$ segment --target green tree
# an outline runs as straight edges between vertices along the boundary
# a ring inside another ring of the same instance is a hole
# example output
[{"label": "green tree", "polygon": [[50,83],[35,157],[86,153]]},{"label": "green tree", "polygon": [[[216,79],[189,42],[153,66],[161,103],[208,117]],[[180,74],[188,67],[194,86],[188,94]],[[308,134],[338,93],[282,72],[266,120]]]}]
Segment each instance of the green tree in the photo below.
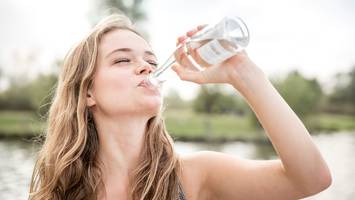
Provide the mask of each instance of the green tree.
[{"label": "green tree", "polygon": [[336,74],[335,79],[336,77],[336,84],[334,88],[332,93],[329,95],[327,104],[325,110],[330,112],[334,112],[351,114],[355,114],[355,64],[348,73],[340,73]]},{"label": "green tree", "polygon": [[[272,82],[275,87],[288,104],[299,117],[304,118],[311,113],[318,112],[323,102],[324,93],[317,79],[308,79],[302,76],[298,71],[294,70],[294,71],[289,72],[285,78],[278,80],[272,79]],[[262,127],[257,118],[250,108],[249,116],[250,122],[254,127],[260,128]]]},{"label": "green tree", "polygon": [[211,113],[213,112],[213,108],[217,101],[218,97],[220,94],[219,88],[217,86],[215,87],[209,87],[205,85],[201,85],[200,89],[196,98],[193,103],[193,108],[195,112],[204,113]]},{"label": "green tree", "polygon": [[245,112],[245,107],[243,103],[242,104],[242,99],[238,98],[235,92],[233,93],[228,93],[219,85],[202,85],[199,90],[197,96],[193,102],[193,108],[195,112],[211,114],[212,113],[223,113],[244,114]]},{"label": "green tree", "polygon": [[142,21],[146,19],[146,15],[143,9],[143,0],[105,0],[101,1],[96,1],[94,7],[95,5],[94,15],[92,16],[94,24],[96,24],[101,17],[105,15],[109,14],[113,12],[122,12],[129,17],[132,21],[137,22],[138,22]]},{"label": "green tree", "polygon": [[12,84],[10,87],[1,93],[0,94],[0,110],[32,110],[34,109],[29,98],[30,94],[30,92],[26,86],[17,84]]},{"label": "green tree", "polygon": [[347,88],[348,94],[348,101],[351,102],[354,107],[355,107],[355,64],[352,68],[352,69],[349,74],[350,80],[350,82]]},{"label": "green tree", "polygon": [[39,75],[36,79],[26,84],[19,84],[18,81],[11,84],[9,88],[0,94],[0,110],[28,110],[37,111],[41,114],[45,114],[47,112],[52,97],[51,92],[57,80],[57,75]]},{"label": "green tree", "polygon": [[168,93],[164,98],[164,103],[168,109],[189,109],[190,105],[191,104],[187,101],[184,101],[180,96],[178,92],[174,89],[171,89]]},{"label": "green tree", "polygon": [[42,116],[46,114],[47,114],[49,108],[54,94],[57,80],[57,75],[51,74],[49,75],[39,75],[28,87],[29,91],[31,92],[29,96],[29,97],[31,104],[35,111],[36,111]]},{"label": "green tree", "polygon": [[323,94],[322,88],[316,79],[308,79],[304,77],[297,71],[291,71],[285,79],[278,83],[275,83],[275,86],[281,95],[290,106],[299,116],[304,117],[311,113],[318,111]]}]

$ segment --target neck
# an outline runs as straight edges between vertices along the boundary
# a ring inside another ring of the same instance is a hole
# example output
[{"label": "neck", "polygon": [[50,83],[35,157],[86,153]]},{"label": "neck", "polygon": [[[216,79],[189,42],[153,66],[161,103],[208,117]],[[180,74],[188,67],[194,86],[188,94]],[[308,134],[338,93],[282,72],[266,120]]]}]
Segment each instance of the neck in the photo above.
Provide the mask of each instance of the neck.
[{"label": "neck", "polygon": [[103,175],[109,177],[112,175],[128,178],[133,170],[138,164],[143,146],[147,123],[149,118],[140,116],[122,116],[114,118],[111,118],[99,116],[95,117],[95,122],[100,141],[99,148],[99,157],[103,164]]}]

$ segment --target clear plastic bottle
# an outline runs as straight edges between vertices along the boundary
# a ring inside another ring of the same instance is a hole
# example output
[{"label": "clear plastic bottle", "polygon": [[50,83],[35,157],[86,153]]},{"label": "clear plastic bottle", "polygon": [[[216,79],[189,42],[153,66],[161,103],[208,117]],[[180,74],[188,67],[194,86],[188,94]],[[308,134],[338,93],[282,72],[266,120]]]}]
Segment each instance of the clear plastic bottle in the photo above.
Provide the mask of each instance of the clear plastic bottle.
[{"label": "clear plastic bottle", "polygon": [[[210,25],[205,27],[187,40],[184,44],[186,49],[186,47],[196,49],[197,54],[195,58],[193,58],[196,62],[197,60],[204,66],[215,65],[220,63],[233,56],[244,49],[248,45],[249,41],[249,32],[247,27],[245,23],[239,17],[233,16],[226,16],[218,23],[214,25]],[[159,86],[162,82],[167,81],[162,78],[165,71],[170,68],[173,63],[176,62],[174,54],[176,50],[183,45],[179,45],[168,59],[152,73],[148,77],[146,81],[155,86]]]}]

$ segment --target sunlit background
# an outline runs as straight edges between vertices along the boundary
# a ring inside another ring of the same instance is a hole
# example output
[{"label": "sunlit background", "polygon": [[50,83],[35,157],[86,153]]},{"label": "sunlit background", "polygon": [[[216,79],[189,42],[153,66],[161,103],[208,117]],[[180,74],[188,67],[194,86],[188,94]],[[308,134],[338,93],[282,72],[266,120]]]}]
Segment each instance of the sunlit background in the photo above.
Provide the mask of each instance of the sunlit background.
[{"label": "sunlit background", "polygon": [[[295,68],[308,77],[316,77],[327,88],[331,87],[336,73],[349,71],[355,62],[354,54],[355,50],[355,24],[355,1],[318,0],[312,1],[303,0],[295,1],[284,1],[280,0],[262,1],[255,0],[241,1],[215,0],[175,1],[151,0],[138,5],[145,18],[137,21],[148,34],[151,44],[161,61],[168,56],[174,48],[176,38],[197,25],[216,22],[226,15],[231,14],[236,14],[245,20],[251,32],[251,41],[247,50],[253,60],[266,72],[271,75],[281,75]],[[16,0],[5,0],[0,2],[1,44],[0,54],[2,74],[6,76],[34,76],[40,72],[46,73],[53,70],[53,62],[61,59],[72,45],[83,37],[97,20],[99,13],[105,12],[105,8],[101,8],[99,1],[87,1],[83,0],[73,1],[66,0],[58,1],[34,0],[30,1]],[[185,84],[173,79],[173,83],[185,99],[193,98],[196,87]],[[1,88],[5,88],[9,84],[2,79]],[[125,4],[129,6],[134,4],[134,0],[127,0]]]},{"label": "sunlit background", "polygon": [[[352,155],[355,149],[355,0],[291,0],[287,1],[277,0],[262,1],[252,0],[229,1],[225,0],[169,0],[102,0],[51,1],[45,0],[1,0],[0,6],[0,139],[0,199],[26,199],[29,180],[34,162],[35,146],[26,140],[40,133],[45,125],[45,116],[50,100],[50,92],[56,80],[63,58],[71,46],[85,36],[93,25],[106,14],[109,7],[118,7],[129,15],[141,31],[145,34],[161,62],[171,54],[175,46],[176,38],[197,25],[218,22],[224,15],[237,15],[245,20],[250,32],[250,42],[247,51],[252,60],[267,74],[281,94],[300,117],[313,135],[315,141],[329,163],[334,177],[333,185],[327,190],[309,199],[352,199],[355,194],[355,159]],[[187,153],[205,149],[215,150],[253,159],[270,159],[276,156],[252,112],[239,94],[227,86],[200,86],[193,83],[184,82],[171,72],[168,72],[170,80],[166,84],[164,93],[166,97],[166,121],[168,129],[177,141],[176,148],[181,153]]]}]

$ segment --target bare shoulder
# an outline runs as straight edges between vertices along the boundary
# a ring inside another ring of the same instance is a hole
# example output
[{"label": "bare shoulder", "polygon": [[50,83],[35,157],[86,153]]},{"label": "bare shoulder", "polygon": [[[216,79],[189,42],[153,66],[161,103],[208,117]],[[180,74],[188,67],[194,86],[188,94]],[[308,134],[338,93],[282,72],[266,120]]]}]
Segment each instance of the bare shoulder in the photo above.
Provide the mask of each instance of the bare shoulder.
[{"label": "bare shoulder", "polygon": [[218,152],[208,151],[200,151],[180,156],[182,163],[182,181],[184,192],[186,193],[187,199],[191,200],[206,199],[210,199],[211,195],[209,192],[207,185],[206,187],[207,182],[206,180],[208,172],[208,165],[217,160],[222,156],[224,156],[224,154]]},{"label": "bare shoulder", "polygon": [[192,153],[180,156],[181,160],[182,168],[182,185],[187,199],[191,200],[208,199],[206,198],[207,194],[204,190],[205,175],[205,171],[201,170],[201,160],[203,156],[204,158],[204,152],[194,152],[196,153]]}]

